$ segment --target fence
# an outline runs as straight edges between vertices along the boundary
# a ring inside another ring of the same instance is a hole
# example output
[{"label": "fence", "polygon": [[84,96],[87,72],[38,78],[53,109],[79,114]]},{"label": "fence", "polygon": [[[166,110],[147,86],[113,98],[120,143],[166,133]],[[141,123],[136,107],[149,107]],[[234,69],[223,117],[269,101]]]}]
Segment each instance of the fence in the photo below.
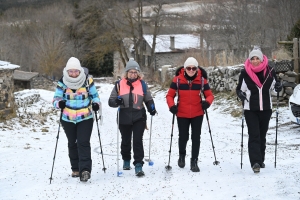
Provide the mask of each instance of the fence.
[{"label": "fence", "polygon": [[[292,44],[293,46],[293,71],[297,74],[295,83],[299,84],[299,62],[300,58],[299,60],[300,52],[299,54],[300,50],[299,48],[300,46],[300,42],[299,38],[294,38],[293,41],[279,41],[278,44]],[[278,69],[283,69],[283,70],[289,67],[285,66],[282,66]],[[287,65],[286,63],[285,65]]]}]

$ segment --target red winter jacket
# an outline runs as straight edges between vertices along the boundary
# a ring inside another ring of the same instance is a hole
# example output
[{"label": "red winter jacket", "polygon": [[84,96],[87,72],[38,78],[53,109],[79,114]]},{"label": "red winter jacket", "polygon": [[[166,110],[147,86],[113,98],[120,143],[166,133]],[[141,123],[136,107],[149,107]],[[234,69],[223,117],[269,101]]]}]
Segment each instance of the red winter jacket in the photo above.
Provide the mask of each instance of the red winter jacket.
[{"label": "red winter jacket", "polygon": [[202,107],[200,94],[202,86],[202,81],[202,75],[204,79],[204,84],[203,90],[206,101],[210,104],[212,104],[214,97],[207,81],[207,76],[205,71],[198,68],[197,74],[196,78],[189,83],[187,79],[185,78],[184,73],[184,69],[182,66],[177,73],[173,80],[166,96],[167,103],[170,109],[175,104],[174,99],[176,95],[177,89],[178,88],[179,97],[177,117],[189,118],[193,118],[204,114]]}]

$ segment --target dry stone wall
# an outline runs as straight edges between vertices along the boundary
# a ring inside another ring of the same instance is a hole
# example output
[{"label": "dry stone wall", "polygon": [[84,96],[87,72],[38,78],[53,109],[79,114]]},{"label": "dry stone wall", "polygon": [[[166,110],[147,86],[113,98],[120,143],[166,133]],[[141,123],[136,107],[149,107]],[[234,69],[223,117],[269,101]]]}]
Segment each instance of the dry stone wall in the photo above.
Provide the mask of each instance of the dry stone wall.
[{"label": "dry stone wall", "polygon": [[8,119],[14,116],[15,116],[14,91],[13,72],[15,70],[11,69],[1,69],[0,72],[0,120],[3,120]]},{"label": "dry stone wall", "polygon": [[39,75],[33,78],[31,83],[32,89],[43,89],[47,90],[54,91],[54,90],[56,87],[56,83],[54,83],[54,81],[42,75]]},{"label": "dry stone wall", "polygon": [[[241,71],[244,67],[244,64],[239,64],[241,65],[222,67],[223,66],[215,67],[206,67],[205,69],[208,75],[208,79],[210,87],[215,91],[220,92],[228,92],[235,91],[238,81],[239,76]],[[290,96],[293,94],[293,90],[296,86],[297,84],[295,83],[296,77],[296,73],[291,71],[286,71],[288,72],[277,73],[278,76],[283,86],[283,90],[279,93],[279,98],[280,104],[287,104]],[[176,69],[177,68],[169,68],[166,74],[168,75],[170,79],[174,76]],[[277,94],[274,92],[272,92],[272,98],[273,102],[276,102],[277,98]]]}]

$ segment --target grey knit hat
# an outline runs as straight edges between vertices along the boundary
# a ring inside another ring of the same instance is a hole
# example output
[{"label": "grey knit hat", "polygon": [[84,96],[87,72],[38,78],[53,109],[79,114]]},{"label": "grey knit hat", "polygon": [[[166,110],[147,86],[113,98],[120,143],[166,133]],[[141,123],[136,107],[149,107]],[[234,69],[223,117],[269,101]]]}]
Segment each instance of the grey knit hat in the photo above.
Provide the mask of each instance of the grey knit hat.
[{"label": "grey knit hat", "polygon": [[127,72],[132,69],[134,69],[138,71],[140,71],[140,67],[138,63],[136,61],[135,62],[133,58],[130,58],[126,65],[125,71]]},{"label": "grey knit hat", "polygon": [[261,62],[263,62],[263,54],[259,46],[254,46],[253,50],[251,51],[248,58],[249,58],[250,61],[251,59],[251,58],[255,56],[258,57]]}]

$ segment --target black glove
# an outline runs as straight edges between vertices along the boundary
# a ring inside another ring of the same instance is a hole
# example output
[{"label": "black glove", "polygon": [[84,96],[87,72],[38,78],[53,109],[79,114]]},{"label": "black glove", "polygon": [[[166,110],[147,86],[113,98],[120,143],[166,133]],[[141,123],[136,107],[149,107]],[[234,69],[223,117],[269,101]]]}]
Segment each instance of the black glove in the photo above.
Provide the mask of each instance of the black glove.
[{"label": "black glove", "polygon": [[115,99],[115,102],[118,106],[123,105],[124,105],[124,101],[122,97],[117,97],[119,98]]},{"label": "black glove", "polygon": [[151,116],[153,116],[157,113],[155,109],[149,112]]},{"label": "black glove", "polygon": [[237,93],[238,96],[241,101],[245,101],[247,98],[246,97],[246,93],[241,91],[240,89]]},{"label": "black glove", "polygon": [[151,116],[154,116],[156,114],[156,110],[154,104],[153,103],[149,106],[148,110]]},{"label": "black glove", "polygon": [[92,107],[93,111],[98,111],[99,109],[99,104],[97,103],[92,103]]},{"label": "black glove", "polygon": [[170,112],[176,115],[178,111],[178,109],[176,105],[174,105],[170,108]]},{"label": "black glove", "polygon": [[282,90],[282,86],[280,82],[276,82],[274,87],[276,92],[280,92]]},{"label": "black glove", "polygon": [[59,108],[64,109],[66,106],[66,100],[62,100],[58,102],[58,104]]},{"label": "black glove", "polygon": [[203,101],[202,102],[202,109],[205,110],[209,108],[210,106],[210,104],[205,100]]}]

